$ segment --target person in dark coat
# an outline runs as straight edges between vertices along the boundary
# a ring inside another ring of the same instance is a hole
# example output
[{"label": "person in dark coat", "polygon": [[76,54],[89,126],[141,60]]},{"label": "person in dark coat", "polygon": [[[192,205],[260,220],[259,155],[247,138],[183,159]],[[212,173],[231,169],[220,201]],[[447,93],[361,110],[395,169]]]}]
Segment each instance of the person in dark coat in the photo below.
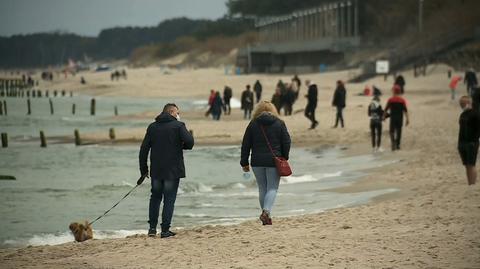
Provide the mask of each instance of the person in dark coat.
[{"label": "person in dark coat", "polygon": [[160,205],[162,198],[164,199],[163,204],[161,230],[161,237],[164,238],[176,235],[170,229],[173,212],[180,179],[186,177],[183,153],[184,149],[189,150],[193,148],[194,144],[193,136],[188,132],[184,123],[179,121],[180,117],[178,107],[174,104],[167,104],[160,115],[156,117],[155,122],[151,123],[148,127],[139,152],[139,163],[141,175],[148,177],[149,170],[147,160],[150,151],[150,162],[151,194],[149,206],[149,220],[150,228],[148,232],[148,236],[156,236],[156,229],[158,221]]},{"label": "person in dark coat", "polygon": [[382,131],[383,123],[382,125],[384,111],[380,103],[380,97],[376,94],[373,99],[368,108],[368,115],[370,118],[370,124],[371,140],[373,152],[383,151],[381,148],[381,143]]},{"label": "person in dark coat", "polygon": [[395,85],[399,85],[401,90],[401,94],[404,94],[405,88],[406,83],[404,78],[401,74],[397,76],[395,80]]},{"label": "person in dark coat", "polygon": [[[276,197],[280,179],[273,157],[283,157],[288,160],[291,143],[290,135],[284,122],[279,119],[277,111],[273,104],[267,101],[261,101],[257,107],[252,119],[245,132],[242,142],[240,164],[244,172],[250,171],[250,165],[249,158],[251,152],[251,165],[257,181],[257,185],[259,189],[259,201],[262,212],[260,216],[263,225],[272,225],[271,215],[271,211]],[[272,150],[269,149],[268,142],[271,146]]]},{"label": "person in dark coat", "polygon": [[315,84],[311,84],[309,80],[308,81],[307,79],[306,84],[308,88],[308,94],[304,96],[307,98],[307,104],[305,110],[305,117],[306,117],[311,121],[311,125],[310,129],[314,129],[318,126],[318,122],[315,118],[315,112],[317,105],[317,98],[318,92],[317,85]]},{"label": "person in dark coat", "polygon": [[244,110],[244,119],[251,119],[251,114],[253,109],[254,103],[254,98],[253,93],[250,89],[250,85],[247,85],[246,88],[247,89],[243,91],[241,97],[241,109]]},{"label": "person in dark coat", "polygon": [[296,93],[292,87],[292,85],[288,85],[287,88],[287,90],[284,96],[283,95],[284,107],[284,115],[287,116],[292,115],[293,107],[293,105],[296,99]]},{"label": "person in dark coat", "polygon": [[296,73],[292,79],[292,82],[296,84],[296,86],[297,90],[300,90],[301,86],[301,81]]},{"label": "person in dark coat", "polygon": [[480,130],[480,114],[476,111],[472,109],[472,101],[470,96],[462,96],[459,101],[459,103],[463,111],[460,116],[459,121],[458,149],[462,162],[466,169],[468,185],[472,185],[476,184],[477,175],[476,168],[476,162],[479,148]]},{"label": "person in dark coat", "polygon": [[338,126],[339,120],[342,128],[344,128],[343,109],[345,108],[346,104],[346,90],[344,85],[342,81],[338,80],[340,81],[337,81],[337,87],[334,93],[333,101],[332,102],[332,106],[335,106],[337,110],[336,117],[335,126],[334,124],[333,128],[337,128]]},{"label": "person in dark coat", "polygon": [[256,95],[256,103],[257,103],[261,100],[262,90],[262,86],[258,79],[254,85],[254,91]]},{"label": "person in dark coat", "polygon": [[280,88],[277,87],[275,91],[275,92],[272,97],[271,102],[276,108],[277,109],[277,113],[280,114],[280,111],[282,103],[282,98]]},{"label": "person in dark coat", "polygon": [[233,90],[229,86],[225,86],[224,90],[223,95],[225,110],[225,115],[230,115],[231,113],[231,108],[230,101],[233,95]]},{"label": "person in dark coat", "polygon": [[472,92],[473,88],[478,85],[478,82],[476,74],[474,69],[472,68],[466,72],[464,78],[464,84],[468,85],[467,86],[467,92],[469,96],[472,96],[473,93]]},{"label": "person in dark coat", "polygon": [[214,120],[220,120],[221,114],[222,114],[222,110],[224,110],[224,104],[220,95],[220,92],[217,91],[213,100],[211,107],[211,113]]}]

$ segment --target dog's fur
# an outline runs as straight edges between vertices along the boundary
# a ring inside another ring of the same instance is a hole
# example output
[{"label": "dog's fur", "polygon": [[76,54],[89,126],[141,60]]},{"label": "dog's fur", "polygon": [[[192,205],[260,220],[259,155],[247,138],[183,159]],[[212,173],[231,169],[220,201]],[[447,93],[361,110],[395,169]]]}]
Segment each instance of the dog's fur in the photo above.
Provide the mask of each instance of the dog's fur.
[{"label": "dog's fur", "polygon": [[88,221],[83,222],[85,223],[76,222],[70,223],[69,228],[74,236],[76,241],[78,242],[82,242],[93,238],[93,231],[91,226]]}]

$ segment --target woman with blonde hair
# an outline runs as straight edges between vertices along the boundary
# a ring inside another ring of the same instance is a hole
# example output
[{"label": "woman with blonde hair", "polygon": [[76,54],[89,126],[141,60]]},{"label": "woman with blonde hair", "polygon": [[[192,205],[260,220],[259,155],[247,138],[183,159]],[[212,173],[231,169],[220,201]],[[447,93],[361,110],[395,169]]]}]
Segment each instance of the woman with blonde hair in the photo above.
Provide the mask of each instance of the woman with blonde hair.
[{"label": "woman with blonde hair", "polygon": [[284,122],[279,118],[277,110],[271,102],[265,101],[261,101],[257,106],[252,119],[245,131],[242,143],[240,164],[244,172],[250,171],[249,157],[251,152],[251,165],[254,172],[259,190],[259,200],[262,211],[260,218],[263,225],[272,225],[271,212],[276,196],[279,185],[280,177],[276,168],[273,154],[277,157],[283,157],[288,160],[291,142],[290,136]]}]

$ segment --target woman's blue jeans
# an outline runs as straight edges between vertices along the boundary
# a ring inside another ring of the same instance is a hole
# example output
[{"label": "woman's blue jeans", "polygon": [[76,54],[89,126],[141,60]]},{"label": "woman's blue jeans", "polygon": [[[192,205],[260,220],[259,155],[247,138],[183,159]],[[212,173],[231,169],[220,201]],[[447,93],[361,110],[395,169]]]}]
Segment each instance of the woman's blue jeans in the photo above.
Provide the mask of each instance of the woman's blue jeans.
[{"label": "woman's blue jeans", "polygon": [[161,180],[152,178],[151,183],[151,194],[149,206],[149,223],[151,229],[156,229],[158,221],[159,215],[160,204],[163,196],[163,200],[162,220],[161,227],[162,231],[168,231],[170,227],[171,221],[173,216],[174,208],[175,203],[180,179],[170,180]]},{"label": "woman's blue jeans", "polygon": [[253,171],[255,175],[259,191],[259,199],[260,205],[262,209],[267,211],[270,213],[272,209],[277,193],[279,185],[280,178],[278,173],[276,167],[252,167]]}]

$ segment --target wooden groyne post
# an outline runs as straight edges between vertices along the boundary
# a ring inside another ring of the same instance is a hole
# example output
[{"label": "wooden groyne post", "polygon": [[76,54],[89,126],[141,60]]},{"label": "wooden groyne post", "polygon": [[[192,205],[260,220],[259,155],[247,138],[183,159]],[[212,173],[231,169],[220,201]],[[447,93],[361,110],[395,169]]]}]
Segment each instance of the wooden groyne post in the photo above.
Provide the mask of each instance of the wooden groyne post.
[{"label": "wooden groyne post", "polygon": [[31,115],[31,103],[30,99],[27,99],[27,115]]},{"label": "wooden groyne post", "polygon": [[92,116],[95,115],[96,106],[96,102],[95,98],[92,98],[91,100],[90,113]]},{"label": "wooden groyne post", "polygon": [[75,115],[76,105],[74,104],[72,104],[72,115]]},{"label": "wooden groyne post", "polygon": [[7,133],[1,133],[1,140],[2,146],[3,148],[7,148],[8,146],[8,137]]},{"label": "wooden groyne post", "polygon": [[75,145],[77,146],[81,145],[81,141],[80,136],[78,129],[75,129],[74,131],[75,141]]},{"label": "wooden groyne post", "polygon": [[54,113],[54,109],[52,99],[49,99],[50,111],[52,116]]},{"label": "wooden groyne post", "polygon": [[114,128],[110,128],[109,131],[109,136],[111,140],[115,140],[116,137]]},{"label": "wooden groyne post", "polygon": [[41,146],[42,148],[47,147],[46,139],[43,131],[40,131],[40,136]]}]

